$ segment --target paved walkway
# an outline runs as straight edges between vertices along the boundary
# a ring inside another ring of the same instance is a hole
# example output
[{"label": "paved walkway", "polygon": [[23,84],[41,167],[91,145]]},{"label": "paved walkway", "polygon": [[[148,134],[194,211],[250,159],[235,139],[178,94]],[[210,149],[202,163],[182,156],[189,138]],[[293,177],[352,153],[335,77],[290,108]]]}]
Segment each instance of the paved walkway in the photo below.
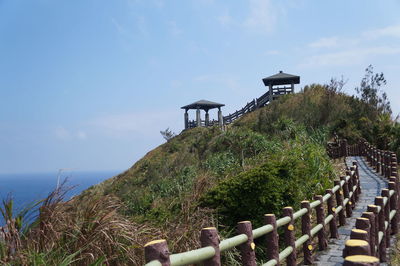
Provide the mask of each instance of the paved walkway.
[{"label": "paved walkway", "polygon": [[362,192],[358,201],[353,211],[353,216],[346,219],[346,225],[338,228],[339,235],[339,239],[330,239],[329,242],[328,249],[317,253],[315,260],[315,265],[334,266],[342,265],[343,262],[342,253],[346,240],[349,239],[351,230],[355,228],[355,222],[356,218],[361,217],[362,212],[366,211],[368,205],[374,203],[374,198],[380,194],[382,189],[387,187],[386,182],[382,177],[374,172],[361,157],[348,157],[346,159],[347,165],[352,165],[352,161],[357,161],[359,166],[359,172]]}]

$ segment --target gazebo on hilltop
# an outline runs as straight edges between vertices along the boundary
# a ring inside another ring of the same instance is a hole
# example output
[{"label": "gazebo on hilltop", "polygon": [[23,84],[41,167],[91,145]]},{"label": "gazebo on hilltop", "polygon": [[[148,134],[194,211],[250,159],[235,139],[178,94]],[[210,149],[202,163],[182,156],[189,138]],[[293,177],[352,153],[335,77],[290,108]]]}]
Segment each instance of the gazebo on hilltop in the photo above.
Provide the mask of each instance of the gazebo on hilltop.
[{"label": "gazebo on hilltop", "polygon": [[[269,87],[269,98],[271,102],[275,98],[285,94],[294,93],[294,84],[299,84],[300,82],[300,76],[285,73],[282,71],[278,71],[280,72],[276,74],[265,78],[263,80],[264,85]],[[277,87],[273,87],[280,85],[290,85],[290,88],[289,86]]]},{"label": "gazebo on hilltop", "polygon": [[[206,100],[200,100],[191,104],[181,107],[181,109],[185,109],[184,119],[185,125],[185,129],[187,129],[202,126],[209,127],[207,126],[212,126],[216,125],[223,126],[223,118],[221,108],[225,104],[222,104]],[[218,120],[211,120],[210,122],[209,114],[209,110],[214,109],[218,107]],[[196,120],[194,120],[190,121],[188,111],[190,110],[192,109],[196,110]],[[205,120],[201,120],[201,114],[200,110],[204,110],[205,112]]]}]

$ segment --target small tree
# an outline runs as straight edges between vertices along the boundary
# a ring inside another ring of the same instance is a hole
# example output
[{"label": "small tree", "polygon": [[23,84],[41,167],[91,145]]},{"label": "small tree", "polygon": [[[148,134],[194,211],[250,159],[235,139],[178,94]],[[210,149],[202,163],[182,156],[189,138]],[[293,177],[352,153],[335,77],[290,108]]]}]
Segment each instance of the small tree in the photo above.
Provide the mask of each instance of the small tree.
[{"label": "small tree", "polygon": [[176,134],[170,130],[169,131],[169,127],[164,131],[160,131],[160,133],[167,142],[169,142],[172,138],[176,136]]},{"label": "small tree", "polygon": [[389,100],[386,93],[381,90],[382,86],[386,85],[386,80],[383,73],[373,73],[373,66],[369,65],[365,70],[365,75],[361,82],[360,87],[356,87],[356,91],[359,95],[362,101],[372,106],[379,113],[386,113],[390,114],[392,113]]},{"label": "small tree", "polygon": [[332,77],[329,83],[325,85],[328,91],[328,92],[337,93],[342,93],[343,91],[344,86],[348,81],[348,79],[344,79],[343,74],[340,79],[336,78],[337,77]]}]

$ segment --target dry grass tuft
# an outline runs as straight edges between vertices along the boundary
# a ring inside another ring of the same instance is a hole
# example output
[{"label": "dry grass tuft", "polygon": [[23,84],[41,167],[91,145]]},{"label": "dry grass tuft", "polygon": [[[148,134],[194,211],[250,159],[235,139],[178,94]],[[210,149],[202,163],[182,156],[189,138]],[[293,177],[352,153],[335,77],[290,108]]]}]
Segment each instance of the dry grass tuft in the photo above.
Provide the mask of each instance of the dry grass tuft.
[{"label": "dry grass tuft", "polygon": [[142,251],[143,242],[151,240],[151,235],[160,235],[159,231],[147,226],[135,224],[124,218],[117,212],[122,206],[121,202],[114,197],[104,196],[82,202],[73,199],[64,203],[63,199],[67,190],[60,187],[51,193],[41,204],[38,217],[32,225],[24,230],[21,225],[23,216],[12,217],[12,199],[4,201],[1,211],[6,224],[1,230],[0,251],[0,262],[5,265],[137,265],[141,265],[143,256]]}]

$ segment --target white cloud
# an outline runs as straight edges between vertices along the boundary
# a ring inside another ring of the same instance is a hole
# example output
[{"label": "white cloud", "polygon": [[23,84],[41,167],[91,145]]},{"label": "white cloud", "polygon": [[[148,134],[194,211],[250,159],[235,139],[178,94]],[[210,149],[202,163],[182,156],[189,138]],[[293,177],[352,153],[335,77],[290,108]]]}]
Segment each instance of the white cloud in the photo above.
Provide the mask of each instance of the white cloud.
[{"label": "white cloud", "polygon": [[308,44],[308,47],[311,48],[311,52],[313,52],[317,49],[322,48],[325,53],[307,56],[299,66],[304,67],[312,66],[313,67],[317,66],[350,65],[354,65],[362,63],[370,63],[373,58],[377,56],[384,56],[400,54],[400,48],[399,44],[387,45],[383,45],[380,41],[385,40],[389,37],[400,37],[400,25],[392,25],[382,28],[365,31],[358,34],[354,34],[350,39],[342,36],[336,36],[321,38]]},{"label": "white cloud", "polygon": [[233,25],[233,19],[230,15],[228,11],[225,11],[222,15],[218,16],[217,19],[221,26],[225,28],[229,27],[232,23]]},{"label": "white cloud", "polygon": [[265,55],[279,55],[280,53],[280,51],[276,50],[270,50],[266,52]]},{"label": "white cloud", "polygon": [[322,38],[316,41],[309,44],[310,47],[315,48],[329,48],[338,46],[339,37],[330,37],[328,38]]},{"label": "white cloud", "polygon": [[268,33],[273,31],[276,25],[278,16],[278,10],[274,8],[270,0],[249,0],[250,6],[250,13],[247,18],[244,22],[243,25],[247,28],[253,31],[263,33]]},{"label": "white cloud", "polygon": [[71,134],[68,130],[63,127],[59,126],[60,127],[57,127],[54,131],[56,137],[61,140],[66,140],[71,138]]},{"label": "white cloud", "polygon": [[170,21],[169,23],[168,21],[169,30],[170,34],[174,36],[178,36],[182,34],[183,31],[178,27],[176,22],[174,21]]},{"label": "white cloud", "polygon": [[83,140],[87,139],[87,135],[85,131],[79,130],[76,135],[77,138],[81,140]]},{"label": "white cloud", "polygon": [[165,4],[164,0],[154,0],[153,2],[156,7],[162,9],[160,8],[164,8]]},{"label": "white cloud", "polygon": [[365,62],[369,58],[373,56],[391,55],[400,54],[400,47],[379,46],[381,47],[371,47],[354,49],[350,49],[342,51],[322,54],[317,55],[309,57],[305,62],[299,65],[303,67],[307,67],[311,66],[313,67],[320,66],[347,65],[353,65]]},{"label": "white cloud", "polygon": [[203,75],[197,76],[193,78],[194,82],[199,82],[215,84],[219,84],[225,88],[233,90],[237,90],[240,86],[239,81],[234,77],[227,76],[221,75],[209,74],[205,74],[207,75]]},{"label": "white cloud", "polygon": [[77,131],[67,129],[64,127],[60,126],[54,129],[54,133],[57,139],[65,141],[67,140],[71,140],[76,139],[83,140],[87,139],[87,135],[85,131],[81,130],[75,130]]},{"label": "white cloud", "polygon": [[181,80],[173,80],[170,82],[170,86],[173,88],[177,88],[182,87],[183,83]]},{"label": "white cloud", "polygon": [[124,113],[98,117],[89,122],[89,126],[94,127],[96,131],[113,137],[142,136],[158,135],[159,131],[168,127],[172,128],[175,126],[170,123],[177,122],[175,117],[179,112],[179,108],[175,111],[150,111],[146,112]]},{"label": "white cloud", "polygon": [[118,33],[122,35],[126,35],[127,34],[127,30],[114,18],[111,18],[111,21]]},{"label": "white cloud", "polygon": [[400,38],[400,24],[396,24],[398,25],[392,25],[378,29],[370,30],[363,33],[362,36],[367,38],[370,39],[375,39],[383,37],[391,37]]},{"label": "white cloud", "polygon": [[205,5],[209,5],[214,4],[214,0],[194,0],[192,1],[196,4]]},{"label": "white cloud", "polygon": [[136,19],[136,27],[140,34],[141,34],[145,36],[149,35],[149,33],[146,20],[144,16],[137,16]]}]

